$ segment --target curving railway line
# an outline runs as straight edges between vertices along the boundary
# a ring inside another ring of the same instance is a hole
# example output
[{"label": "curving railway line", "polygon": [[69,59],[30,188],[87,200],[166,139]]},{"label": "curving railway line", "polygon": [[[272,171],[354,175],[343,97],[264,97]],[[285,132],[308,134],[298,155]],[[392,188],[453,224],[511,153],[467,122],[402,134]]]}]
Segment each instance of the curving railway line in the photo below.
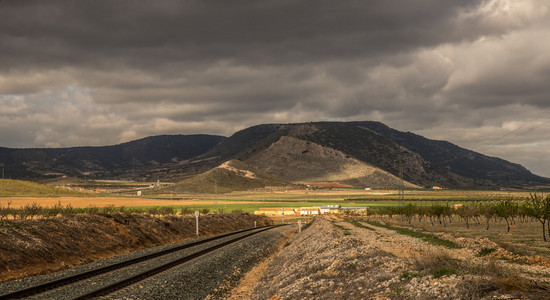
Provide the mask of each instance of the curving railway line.
[{"label": "curving railway line", "polygon": [[105,296],[113,293],[175,267],[242,240],[282,225],[258,228],[248,229],[224,234],[176,246],[123,261],[79,273],[6,293],[0,295],[0,299],[19,299],[23,298],[42,299],[90,299]]}]

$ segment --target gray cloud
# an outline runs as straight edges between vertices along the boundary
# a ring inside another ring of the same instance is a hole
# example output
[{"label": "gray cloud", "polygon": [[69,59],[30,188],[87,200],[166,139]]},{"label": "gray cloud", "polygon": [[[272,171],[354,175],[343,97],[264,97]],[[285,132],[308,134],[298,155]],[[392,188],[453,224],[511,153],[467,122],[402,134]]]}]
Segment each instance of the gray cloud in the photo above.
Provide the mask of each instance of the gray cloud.
[{"label": "gray cloud", "polygon": [[550,86],[550,55],[547,51],[550,39],[549,4],[542,0],[414,1],[322,1],[83,1],[0,1],[0,146],[23,147],[94,145],[113,144],[149,135],[180,133],[207,133],[229,135],[242,128],[261,123],[330,120],[379,120],[394,128],[445,140],[520,163],[542,175],[550,176],[550,164],[539,158],[549,154],[545,149],[550,137],[544,130],[550,121]]}]

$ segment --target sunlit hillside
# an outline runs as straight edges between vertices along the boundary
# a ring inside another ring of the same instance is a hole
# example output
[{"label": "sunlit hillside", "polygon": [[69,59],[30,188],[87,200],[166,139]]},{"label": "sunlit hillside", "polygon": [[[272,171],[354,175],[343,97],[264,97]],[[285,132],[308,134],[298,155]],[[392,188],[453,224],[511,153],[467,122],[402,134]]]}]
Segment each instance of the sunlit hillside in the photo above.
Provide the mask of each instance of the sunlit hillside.
[{"label": "sunlit hillside", "polygon": [[270,186],[286,186],[291,184],[274,176],[254,168],[238,160],[232,160],[222,164],[215,168],[204,173],[178,183],[168,188],[155,191],[155,193],[187,193],[191,192],[200,193],[225,193],[235,191],[239,191],[248,190]]},{"label": "sunlit hillside", "polygon": [[90,194],[58,188],[52,187],[45,185],[26,181],[5,179],[0,179],[0,197],[49,197],[72,196],[90,196]]}]

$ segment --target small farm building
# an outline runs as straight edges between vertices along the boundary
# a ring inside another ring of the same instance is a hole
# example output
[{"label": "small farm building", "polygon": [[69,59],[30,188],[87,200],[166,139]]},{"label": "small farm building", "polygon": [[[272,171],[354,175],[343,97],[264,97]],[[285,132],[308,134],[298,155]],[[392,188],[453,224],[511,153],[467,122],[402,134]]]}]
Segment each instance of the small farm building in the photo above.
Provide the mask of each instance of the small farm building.
[{"label": "small farm building", "polygon": [[320,213],[320,208],[318,207],[302,207],[297,210],[297,212],[298,214],[303,216],[304,215],[310,216],[313,215],[319,215]]},{"label": "small farm building", "polygon": [[253,212],[257,215],[276,216],[282,216],[284,212],[284,215],[287,216],[292,215],[296,215],[296,209],[292,208],[284,208],[283,212],[283,208],[261,208]]},{"label": "small farm building", "polygon": [[338,213],[341,207],[340,205],[322,205],[320,209],[320,213],[323,214],[331,214]]}]

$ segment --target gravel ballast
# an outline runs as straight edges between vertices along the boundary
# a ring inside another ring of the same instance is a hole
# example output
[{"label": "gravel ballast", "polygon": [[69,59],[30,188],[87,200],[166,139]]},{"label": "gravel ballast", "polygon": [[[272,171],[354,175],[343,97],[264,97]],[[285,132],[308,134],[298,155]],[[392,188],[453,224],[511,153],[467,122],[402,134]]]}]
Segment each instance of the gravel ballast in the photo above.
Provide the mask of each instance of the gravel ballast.
[{"label": "gravel ballast", "polygon": [[[224,268],[204,267],[207,273],[205,281],[198,285],[203,290],[199,298],[206,296],[219,286],[225,284],[225,287],[219,288],[217,294],[232,286],[225,283],[239,278],[240,274],[235,270],[247,270],[250,265],[269,253],[271,247],[270,243],[274,243],[291,229],[287,227],[272,229],[264,232],[218,250],[222,254],[216,254],[222,262],[226,264]],[[117,281],[128,274],[135,274],[147,269],[196,252],[206,248],[249,233],[245,232],[238,235],[221,239],[210,243],[206,246],[200,246],[184,250],[172,255],[168,255],[141,265],[127,268],[109,274],[109,275],[83,281],[73,286],[59,291],[47,293],[33,299],[69,299],[95,289],[105,283]],[[19,289],[53,280],[118,262],[123,261],[158,251],[204,239],[205,238],[164,246],[145,249],[103,260],[47,275],[26,278],[5,283],[0,285],[0,295]],[[148,293],[150,295],[132,295],[131,299],[159,299],[167,297],[176,292],[180,293],[179,289],[169,290],[160,290],[154,278],[150,283],[140,283],[137,287],[150,286],[146,289],[140,288],[136,291]],[[187,298],[195,298],[196,287],[190,287]],[[124,291],[129,292],[134,291],[130,287],[112,297],[119,299],[124,296]],[[208,283],[212,277],[209,273],[212,271],[218,275],[214,277],[218,279],[223,277],[223,280]],[[180,267],[185,269],[202,260],[197,259]],[[226,262],[223,257],[226,253],[234,258],[235,254],[240,259],[230,259]],[[151,298],[157,291],[164,295],[159,298]],[[157,275],[161,278],[172,271],[168,271]],[[245,248],[253,249],[247,253],[240,253]],[[232,247],[237,247],[238,251],[231,250]],[[195,266],[195,269],[204,269],[200,266]],[[233,268],[232,261],[238,262]],[[164,281],[159,286],[166,285]],[[171,286],[180,286],[179,283]]]},{"label": "gravel ballast", "polygon": [[266,231],[225,247],[165,272],[147,280],[131,286],[101,299],[203,299],[207,297],[211,299],[223,299],[240,278],[258,262],[270,254],[278,240],[296,230],[296,226],[286,226]]}]

